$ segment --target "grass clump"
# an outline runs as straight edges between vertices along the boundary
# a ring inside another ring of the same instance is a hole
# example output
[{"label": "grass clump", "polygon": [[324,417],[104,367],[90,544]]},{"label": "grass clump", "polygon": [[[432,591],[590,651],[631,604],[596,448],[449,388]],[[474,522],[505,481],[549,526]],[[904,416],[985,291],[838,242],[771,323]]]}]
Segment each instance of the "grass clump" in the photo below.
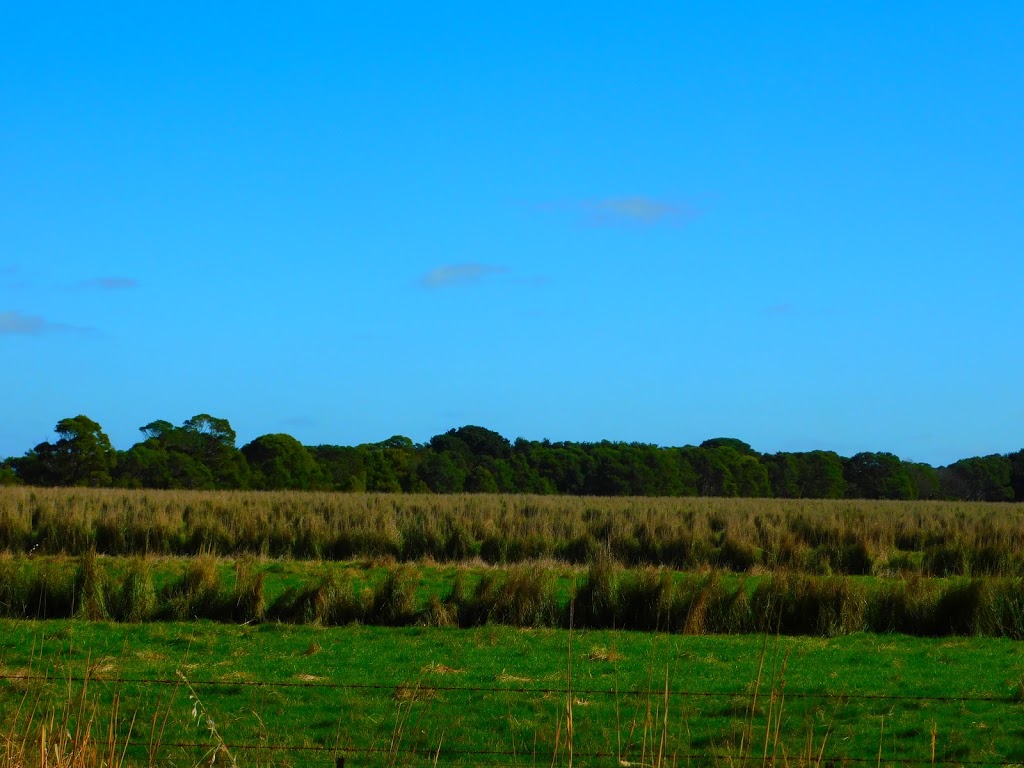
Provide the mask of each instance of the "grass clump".
[{"label": "grass clump", "polygon": [[97,621],[106,620],[109,616],[107,609],[107,594],[109,587],[106,578],[106,573],[99,569],[95,550],[93,549],[84,554],[80,559],[75,579],[74,592],[77,616],[86,620]]},{"label": "grass clump", "polygon": [[216,619],[230,614],[224,607],[228,605],[218,572],[216,559],[209,555],[203,555],[189,560],[179,581],[171,584],[162,591],[161,600],[164,615],[173,620]]},{"label": "grass clump", "polygon": [[415,622],[417,618],[416,592],[417,588],[417,581],[414,569],[409,566],[389,567],[373,589],[372,596],[372,606],[366,618],[371,623],[389,626],[404,626]]},{"label": "grass clump", "polygon": [[156,614],[157,598],[153,580],[152,568],[144,558],[134,558],[129,561],[128,567],[119,588],[111,589],[115,597],[111,604],[111,617],[120,621],[136,623],[151,619]]},{"label": "grass clump", "polygon": [[603,552],[591,564],[583,584],[578,590],[575,599],[575,618],[583,626],[614,626],[619,599],[619,581],[621,569],[608,552]]},{"label": "grass clump", "polygon": [[623,568],[609,555],[592,564],[584,576],[565,569],[518,564],[509,568],[443,568],[390,563],[365,563],[361,565],[304,564],[241,558],[233,563],[206,556],[187,561],[146,558],[106,558],[89,551],[79,558],[0,557],[0,616],[12,618],[75,618],[132,622],[206,619],[243,624],[266,622],[305,623],[329,626],[353,623],[392,626],[419,625],[473,627],[492,623],[526,627],[566,627],[591,628],[705,634],[777,633],[826,637],[867,631],[925,636],[970,635],[1024,638],[1024,588],[1020,577],[926,578],[914,572],[907,577],[814,576],[799,571],[741,574],[717,569],[700,574],[683,574],[652,567]]},{"label": "grass clump", "polygon": [[245,558],[237,561],[235,565],[235,581],[231,601],[234,608],[233,616],[235,621],[241,623],[249,623],[262,621],[266,616],[267,608],[265,594],[265,573],[257,568],[251,559]]}]

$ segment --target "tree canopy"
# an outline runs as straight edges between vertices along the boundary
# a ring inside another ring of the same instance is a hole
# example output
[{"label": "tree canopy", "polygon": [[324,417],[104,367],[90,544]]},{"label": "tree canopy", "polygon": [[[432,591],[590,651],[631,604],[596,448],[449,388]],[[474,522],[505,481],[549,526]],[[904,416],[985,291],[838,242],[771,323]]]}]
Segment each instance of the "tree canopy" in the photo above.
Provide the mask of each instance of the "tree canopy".
[{"label": "tree canopy", "polygon": [[953,499],[984,501],[1024,501],[1024,450],[1009,454],[966,458],[944,467],[906,461],[888,452],[862,452],[848,458],[829,451],[759,453],[742,439],[715,437],[696,446],[666,447],[642,443],[604,442],[557,442],[507,438],[482,426],[466,425],[435,436],[422,445],[401,434],[369,444],[305,446],[287,433],[264,434],[238,449],[235,432],[228,420],[203,412],[177,425],[158,419],[139,428],[143,439],[125,451],[116,451],[98,423],[83,415],[62,419],[55,424],[56,441],[41,443],[20,457],[0,461],[0,485],[75,486],[110,486],[168,489],[275,489],[389,492],[570,494],[587,495],[784,497],[788,498]]}]

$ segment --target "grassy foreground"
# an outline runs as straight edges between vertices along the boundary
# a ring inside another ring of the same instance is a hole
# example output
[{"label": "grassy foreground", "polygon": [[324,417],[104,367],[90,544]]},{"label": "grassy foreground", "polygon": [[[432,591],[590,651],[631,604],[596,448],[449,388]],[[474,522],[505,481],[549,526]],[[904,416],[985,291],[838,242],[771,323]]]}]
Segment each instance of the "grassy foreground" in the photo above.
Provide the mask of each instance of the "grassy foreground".
[{"label": "grassy foreground", "polygon": [[526,630],[495,626],[464,630],[450,628],[318,627],[277,624],[238,626],[203,622],[130,625],[62,620],[0,623],[0,765],[39,764],[41,725],[48,724],[49,744],[56,745],[54,734],[82,732],[89,721],[96,753],[113,744],[114,765],[193,765],[236,760],[239,765],[330,765],[343,754],[347,765],[567,765],[586,766],[621,765],[735,765],[737,754],[794,765],[860,761],[893,765],[915,761],[961,764],[970,761],[1024,762],[1024,725],[1021,701],[1024,645],[1001,639],[924,639],[893,635],[858,635],[829,639],[658,635],[607,631]]}]

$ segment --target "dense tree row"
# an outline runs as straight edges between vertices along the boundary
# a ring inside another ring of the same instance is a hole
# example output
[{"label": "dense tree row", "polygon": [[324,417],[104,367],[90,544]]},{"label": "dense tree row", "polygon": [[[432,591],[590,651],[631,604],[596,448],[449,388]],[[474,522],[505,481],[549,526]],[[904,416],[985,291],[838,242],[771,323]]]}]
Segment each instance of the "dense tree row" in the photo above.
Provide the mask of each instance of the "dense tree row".
[{"label": "dense tree row", "polygon": [[41,443],[23,456],[0,462],[0,484],[186,489],[275,489],[445,493],[468,492],[598,495],[906,499],[959,499],[975,501],[1024,501],[1024,452],[968,458],[944,467],[904,461],[890,453],[860,453],[848,458],[829,451],[760,454],[739,439],[709,439],[699,446],[667,447],[636,443],[585,443],[509,440],[483,427],[465,426],[434,437],[425,445],[401,436],[358,446],[304,446],[288,434],[267,434],[239,448],[229,421],[202,413],[177,426],[161,419],[139,428],[145,439],[125,451],[116,451],[98,423],[85,416],[63,419],[55,425],[58,441]]}]

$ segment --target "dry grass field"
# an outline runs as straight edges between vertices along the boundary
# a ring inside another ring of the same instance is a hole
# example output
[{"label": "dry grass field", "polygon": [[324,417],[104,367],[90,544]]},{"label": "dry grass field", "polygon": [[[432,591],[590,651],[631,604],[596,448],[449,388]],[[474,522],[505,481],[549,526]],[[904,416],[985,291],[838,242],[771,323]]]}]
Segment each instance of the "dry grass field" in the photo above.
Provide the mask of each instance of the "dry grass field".
[{"label": "dry grass field", "polygon": [[461,562],[477,558],[494,565],[547,559],[586,565],[603,552],[624,565],[661,565],[684,571],[710,566],[744,573],[782,568],[815,574],[881,575],[916,572],[928,576],[977,575],[1020,576],[1024,559],[1024,505],[956,502],[909,502],[694,498],[615,498],[489,495],[408,495],[283,492],[206,492],[0,488],[0,551],[79,554],[94,550],[103,555],[254,555],[275,558],[346,560],[356,557],[379,557],[405,561]]}]

